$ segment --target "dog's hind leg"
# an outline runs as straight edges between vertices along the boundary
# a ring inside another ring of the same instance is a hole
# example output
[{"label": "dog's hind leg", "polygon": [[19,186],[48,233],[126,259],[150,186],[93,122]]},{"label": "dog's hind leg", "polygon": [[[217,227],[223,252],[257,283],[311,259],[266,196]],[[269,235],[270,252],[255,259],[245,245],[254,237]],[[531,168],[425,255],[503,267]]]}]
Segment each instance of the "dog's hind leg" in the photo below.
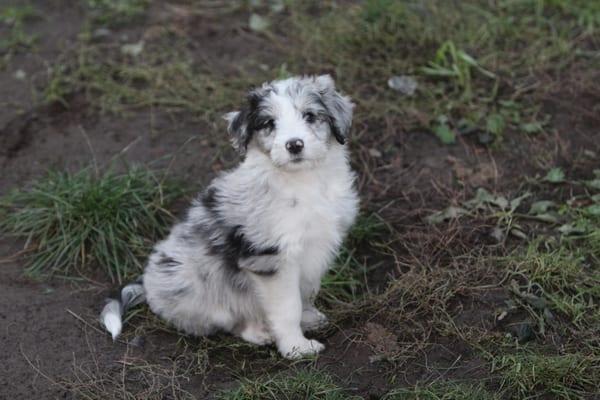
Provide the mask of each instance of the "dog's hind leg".
[{"label": "dog's hind leg", "polygon": [[250,343],[258,345],[264,345],[269,344],[273,342],[273,338],[269,331],[267,326],[263,322],[249,321],[244,323],[238,334],[241,338]]},{"label": "dog's hind leg", "polygon": [[301,323],[301,327],[303,332],[308,332],[317,330],[326,327],[328,324],[328,319],[326,315],[317,309],[314,305],[310,304],[305,304],[302,312]]}]

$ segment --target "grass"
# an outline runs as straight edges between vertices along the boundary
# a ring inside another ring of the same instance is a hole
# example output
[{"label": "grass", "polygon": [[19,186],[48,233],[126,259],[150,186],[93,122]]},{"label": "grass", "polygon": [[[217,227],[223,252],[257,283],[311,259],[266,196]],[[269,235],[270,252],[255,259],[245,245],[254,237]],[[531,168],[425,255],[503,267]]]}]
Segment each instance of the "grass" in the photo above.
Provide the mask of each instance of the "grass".
[{"label": "grass", "polygon": [[511,398],[527,398],[534,397],[541,393],[547,394],[557,399],[580,399],[587,395],[591,395],[595,393],[599,383],[597,371],[598,365],[594,365],[598,360],[593,361],[586,357],[579,354],[553,355],[534,354],[524,352],[514,355],[503,355],[496,358],[493,363],[493,370],[498,371],[502,376],[501,388]]},{"label": "grass", "polygon": [[157,49],[147,45],[137,57],[121,53],[115,47],[103,49],[83,44],[70,58],[72,61],[56,65],[51,74],[48,84],[45,89],[44,97],[47,102],[60,102],[67,106],[69,95],[82,92],[90,104],[102,112],[119,114],[136,109],[155,107],[168,112],[189,112],[197,118],[204,118],[213,124],[220,119],[221,114],[237,105],[232,103],[235,93],[248,83],[242,80],[231,80],[227,83],[198,68],[176,48],[161,46]]},{"label": "grass", "polygon": [[[581,3],[576,6],[557,2],[536,1],[487,3],[482,1],[447,2],[431,1],[413,1],[397,2],[382,0],[369,0],[360,5],[342,6],[327,2],[321,4],[319,18],[307,10],[310,6],[297,4],[291,7],[295,29],[302,47],[292,68],[300,70],[335,71],[337,78],[359,103],[356,119],[366,125],[385,124],[385,133],[400,125],[409,130],[418,128],[437,129],[439,118],[443,117],[455,135],[479,131],[484,143],[499,142],[504,134],[504,127],[523,132],[540,132],[546,118],[522,93],[523,82],[537,72],[562,69],[572,59],[574,42],[595,32],[581,18],[589,20],[594,8]],[[392,76],[401,74],[415,75],[419,85],[416,96],[401,98],[384,83]],[[357,64],[356,59],[365,60]]]},{"label": "grass", "polygon": [[219,394],[217,398],[221,400],[278,400],[282,399],[297,400],[303,399],[326,400],[340,400],[361,399],[350,395],[346,391],[336,384],[331,376],[318,370],[310,370],[292,370],[292,374],[284,373],[272,376],[266,376],[256,380],[242,379],[238,388],[225,391]]},{"label": "grass", "polygon": [[585,257],[586,251],[571,250],[563,245],[555,248],[545,249],[539,240],[530,244],[525,252],[518,255],[508,256],[507,260],[515,283],[513,287],[522,306],[528,309],[538,320],[543,327],[544,322],[553,323],[553,313],[558,313],[567,317],[570,322],[581,329],[592,327],[596,325],[598,321],[595,303],[600,299],[600,273],[586,265]]},{"label": "grass", "polygon": [[142,267],[140,258],[146,255],[153,242],[166,233],[172,219],[168,206],[184,192],[179,185],[158,176],[148,169],[137,167],[120,174],[110,170],[99,173],[89,167],[76,173],[62,172],[53,172],[22,190],[16,190],[4,197],[0,204],[6,211],[6,216],[0,223],[0,231],[26,239],[25,245],[28,262],[27,272],[34,276],[50,274],[68,275],[79,274],[91,267],[99,268],[113,280],[119,282],[140,272]]},{"label": "grass", "polygon": [[143,16],[152,0],[85,0],[84,3],[90,13],[92,21],[95,25],[116,26],[120,26],[133,21]]},{"label": "grass", "polygon": [[430,385],[418,386],[414,388],[405,388],[393,390],[384,396],[381,400],[498,400],[500,397],[487,391],[482,385],[470,385],[462,383],[446,382],[436,383]]},{"label": "grass", "polygon": [[24,49],[29,49],[34,44],[36,37],[25,32],[24,23],[37,15],[35,9],[28,4],[23,6],[11,6],[0,9],[0,25],[4,25],[8,32],[0,40],[0,54],[4,53],[8,55]]},{"label": "grass", "polygon": [[359,301],[366,287],[366,275],[375,269],[377,265],[366,266],[360,259],[359,248],[370,248],[370,252],[377,251],[376,247],[384,247],[386,243],[382,242],[382,237],[390,230],[377,214],[361,214],[351,229],[345,243],[333,267],[324,277],[322,283],[322,293],[318,301],[328,309],[338,309],[344,305],[350,305]]}]

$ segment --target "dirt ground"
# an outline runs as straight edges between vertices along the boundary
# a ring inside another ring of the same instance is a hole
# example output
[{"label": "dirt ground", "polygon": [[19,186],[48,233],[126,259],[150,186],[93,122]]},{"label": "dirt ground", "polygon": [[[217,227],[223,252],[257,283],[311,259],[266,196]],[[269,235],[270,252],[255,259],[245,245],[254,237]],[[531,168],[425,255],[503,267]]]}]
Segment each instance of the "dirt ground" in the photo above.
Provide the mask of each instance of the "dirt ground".
[{"label": "dirt ground", "polygon": [[[561,165],[579,177],[600,166],[597,159],[587,159],[581,154],[600,154],[600,93],[586,83],[600,80],[600,71],[580,70],[575,63],[560,76],[540,77],[538,84],[548,87],[538,100],[551,119],[544,135],[526,136],[508,132],[501,147],[491,149],[466,136],[450,147],[425,131],[398,129],[384,154],[378,153],[378,127],[354,126],[353,163],[358,170],[363,209],[375,211],[404,239],[390,245],[395,254],[370,255],[367,244],[357,252],[364,261],[379,265],[367,279],[370,291],[383,291],[390,279],[403,279],[410,263],[451,264],[463,269],[456,257],[469,248],[488,245],[491,226],[487,221],[437,228],[423,223],[424,217],[450,204],[470,198],[475,188],[482,186],[493,192],[513,193],[524,184],[524,177],[545,173],[543,166]],[[107,372],[117,382],[126,365],[140,366],[140,379],[131,378],[133,388],[163,384],[145,380],[144,368],[175,372],[174,365],[186,373],[171,379],[197,398],[209,398],[219,390],[234,387],[239,378],[286,370],[292,365],[273,356],[274,349],[235,349],[236,340],[222,335],[208,340],[185,338],[167,328],[147,330],[139,335],[131,325],[123,340],[114,344],[96,321],[106,296],[116,285],[100,274],[81,279],[36,280],[23,275],[23,260],[19,257],[24,242],[5,236],[0,239],[0,399],[80,399],[71,390],[75,382],[88,382]],[[48,82],[48,67],[76,46],[86,20],[86,10],[78,2],[63,0],[35,1],[38,17],[27,21],[26,30],[37,35],[35,51],[15,52],[0,73],[0,196],[46,174],[51,169],[75,171],[93,162],[103,165],[118,156],[119,164],[148,163],[200,189],[220,170],[236,164],[236,154],[222,146],[225,133],[222,121],[201,121],[191,112],[172,113],[157,107],[134,108],[121,115],[97,111],[83,93],[68,93],[69,105],[41,101],[40,92]],[[345,314],[331,328],[317,335],[328,348],[313,365],[340,378],[354,395],[377,399],[393,387],[443,379],[485,379],[492,390],[501,384],[490,374],[485,359],[463,339],[440,335],[440,330],[420,329],[433,321],[420,315],[415,304],[415,319],[398,332],[377,315],[386,302]],[[175,24],[186,36],[188,49],[197,64],[225,75],[237,73],[231,65],[250,56],[260,62],[273,65],[282,52],[270,45],[269,38],[247,29],[248,13],[241,11],[216,17],[209,15],[181,16],[176,9],[154,2],[142,21],[112,29],[100,40],[131,43],[150,36],[154,27]],[[484,268],[469,273],[482,289],[473,289],[474,284],[456,290],[446,306],[458,325],[481,328],[501,336],[511,331],[496,320],[497,311],[510,297],[509,291],[495,282]],[[390,366],[372,360],[379,354],[398,347],[411,350],[411,356],[397,362],[391,383]],[[0,9],[19,2],[2,0]],[[203,370],[193,363],[203,356]],[[151,319],[146,313],[133,321]],[[179,398],[174,392],[160,398]],[[432,272],[431,281],[444,276]],[[110,385],[114,382],[106,379],[99,384]]]}]

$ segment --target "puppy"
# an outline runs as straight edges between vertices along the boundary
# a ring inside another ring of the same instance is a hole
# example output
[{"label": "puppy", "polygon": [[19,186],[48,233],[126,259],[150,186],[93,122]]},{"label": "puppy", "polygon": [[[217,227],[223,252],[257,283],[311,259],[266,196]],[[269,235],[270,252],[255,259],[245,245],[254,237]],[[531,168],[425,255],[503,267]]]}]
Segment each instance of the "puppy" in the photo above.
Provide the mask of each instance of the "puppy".
[{"label": "puppy", "polygon": [[185,333],[193,335],[209,335],[219,331],[229,332],[257,345],[273,343],[284,357],[293,359],[317,353],[324,349],[323,343],[305,338],[304,332],[316,329],[327,323],[327,317],[313,306],[321,279],[333,261],[348,230],[355,219],[358,207],[358,197],[354,187],[355,175],[350,168],[346,143],[351,124],[353,105],[349,98],[337,92],[332,77],[326,75],[315,77],[296,77],[267,83],[249,93],[243,109],[225,115],[233,145],[244,158],[238,167],[217,177],[193,203],[184,220],[175,225],[167,238],[155,245],[142,277],[122,289],[120,300],[108,300],[100,319],[115,339],[122,329],[121,317],[127,309],[146,300],[152,311]]}]

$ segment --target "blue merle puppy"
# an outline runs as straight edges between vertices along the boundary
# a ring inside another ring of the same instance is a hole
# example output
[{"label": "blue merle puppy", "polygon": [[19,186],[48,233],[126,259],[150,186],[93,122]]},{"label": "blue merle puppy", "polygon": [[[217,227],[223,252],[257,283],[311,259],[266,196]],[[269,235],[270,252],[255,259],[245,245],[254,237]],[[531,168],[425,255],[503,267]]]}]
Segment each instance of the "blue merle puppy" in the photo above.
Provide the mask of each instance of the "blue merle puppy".
[{"label": "blue merle puppy", "polygon": [[350,167],[346,143],[351,125],[353,105],[349,98],[338,93],[331,76],[297,77],[267,83],[249,93],[246,105],[241,110],[225,115],[233,145],[244,157],[238,167],[217,177],[193,203],[184,220],[174,226],[166,239],[157,243],[139,280],[124,287],[119,300],[109,300],[102,313],[101,320],[115,339],[122,330],[122,314],[130,307],[144,301],[148,303],[152,311],[185,333],[193,335],[209,335],[219,331],[229,332],[257,345],[273,343],[284,357],[296,358],[320,352],[325,347],[319,341],[307,339],[303,333],[323,326],[328,318],[313,306],[322,277],[331,265],[349,228],[355,219],[359,200],[354,186],[355,176]]}]

